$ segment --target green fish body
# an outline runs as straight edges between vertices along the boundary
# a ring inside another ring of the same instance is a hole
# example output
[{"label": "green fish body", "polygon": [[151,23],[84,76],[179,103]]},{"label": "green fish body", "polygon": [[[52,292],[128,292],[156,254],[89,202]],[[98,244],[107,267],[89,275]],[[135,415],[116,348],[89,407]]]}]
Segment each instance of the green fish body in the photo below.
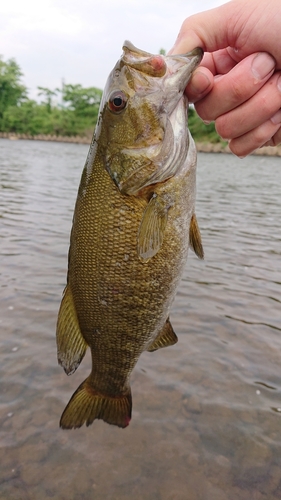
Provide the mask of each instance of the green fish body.
[{"label": "green fish body", "polygon": [[178,340],[169,321],[169,312],[186,260],[189,245],[203,259],[203,252],[195,212],[196,168],[196,149],[187,127],[187,101],[184,90],[193,71],[202,58],[202,49],[196,49],[189,54],[178,56],[153,55],[137,49],[129,42],[125,42],[122,56],[109,76],[103,95],[98,122],[82,176],[75,208],[70,242],[68,276],[58,316],[57,329],[58,360],[68,375],[73,373],[79,365],[89,345],[92,356],[92,372],[74,393],[62,415],[60,424],[64,429],[90,425],[96,418],[121,427],[126,427],[131,419],[132,400],[129,377],[141,353],[174,344]]}]

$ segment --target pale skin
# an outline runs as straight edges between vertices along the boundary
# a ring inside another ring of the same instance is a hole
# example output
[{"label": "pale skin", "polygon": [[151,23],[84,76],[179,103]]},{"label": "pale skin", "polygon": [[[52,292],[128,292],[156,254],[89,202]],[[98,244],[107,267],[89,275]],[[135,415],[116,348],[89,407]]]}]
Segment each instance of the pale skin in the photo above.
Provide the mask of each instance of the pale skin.
[{"label": "pale skin", "polygon": [[217,8],[191,16],[184,21],[176,42],[170,53],[184,53],[198,46],[204,49],[205,54],[200,66],[196,70],[186,90],[189,101],[195,103],[196,111],[204,122],[215,121],[217,131],[221,137],[228,140],[231,151],[239,157],[244,157],[263,145],[273,146],[281,144],[281,29],[280,0],[233,0]]}]

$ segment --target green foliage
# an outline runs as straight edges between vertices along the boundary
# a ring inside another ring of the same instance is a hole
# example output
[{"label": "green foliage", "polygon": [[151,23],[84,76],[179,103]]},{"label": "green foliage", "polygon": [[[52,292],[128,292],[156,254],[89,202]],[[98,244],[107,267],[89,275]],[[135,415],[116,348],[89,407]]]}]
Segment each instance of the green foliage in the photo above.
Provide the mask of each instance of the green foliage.
[{"label": "green foliage", "polygon": [[20,68],[14,59],[10,59],[5,62],[0,55],[0,130],[3,131],[3,116],[6,110],[10,106],[14,106],[19,104],[26,98],[27,94],[27,90],[25,86],[21,84],[20,80],[22,75]]},{"label": "green foliage", "polygon": [[200,142],[207,142],[216,143],[221,142],[221,139],[217,133],[215,128],[215,124],[213,122],[207,125],[201,120],[194,109],[190,107],[188,115],[188,126],[191,133],[195,141]]},{"label": "green foliage", "polygon": [[93,122],[85,121],[81,117],[77,117],[74,111],[69,109],[61,109],[57,107],[52,107],[51,112],[45,103],[39,104],[32,100],[27,100],[20,105],[8,107],[4,114],[3,121],[3,130],[15,133],[21,133],[31,135],[39,135],[39,134],[68,136],[79,135],[83,135],[88,130],[93,131],[94,126]]},{"label": "green foliage", "polygon": [[[57,89],[51,90],[45,87],[38,87],[39,93],[44,99],[41,104],[27,98],[23,99],[24,94],[21,95],[21,99],[15,100],[9,100],[3,111],[1,123],[1,131],[34,135],[43,134],[69,136],[91,134],[97,121],[98,112],[102,91],[93,87],[91,88],[85,88],[79,85],[64,85],[62,90]],[[63,100],[66,104],[64,108],[53,104],[52,100],[61,91]]]},{"label": "green foliage", "polygon": [[[27,89],[20,81],[22,74],[21,69],[13,58],[5,62],[0,55],[0,131],[7,132],[22,133],[32,135],[44,134],[59,135],[83,135],[88,132],[92,132],[97,120],[99,106],[102,94],[101,90],[94,87],[84,88],[79,84],[73,85],[71,84],[63,85],[62,89],[51,89],[42,86],[38,87],[38,95],[43,97],[42,103],[39,104],[35,101],[27,98]],[[54,103],[54,98],[60,94],[64,106],[59,106]]]},{"label": "green foliage", "polygon": [[102,95],[102,91],[94,87],[84,88],[79,84],[74,85],[70,84],[64,84],[62,91],[62,97],[64,102],[68,103],[70,109],[71,109],[75,112],[77,116],[87,117],[91,118],[96,119],[98,112],[101,99]]},{"label": "green foliage", "polygon": [[37,94],[40,96],[42,95],[45,96],[46,100],[45,104],[47,109],[48,113],[51,113],[52,103],[52,97],[56,95],[57,95],[57,89],[54,91],[51,90],[45,87],[38,86],[37,89],[41,91]]},{"label": "green foliage", "polygon": [[32,100],[27,100],[20,105],[8,106],[3,115],[3,129],[11,132],[32,134],[36,133],[35,131],[41,128],[45,117],[42,116],[42,111],[38,113],[39,109],[40,109],[36,102]]},{"label": "green foliage", "polygon": [[60,134],[64,132],[64,128],[62,124],[63,120],[62,114],[59,109],[55,108],[50,114],[45,104],[39,104],[32,100],[27,100],[18,106],[12,106],[8,107],[4,114],[3,120],[4,128],[10,132],[27,134],[31,135],[46,134]]}]

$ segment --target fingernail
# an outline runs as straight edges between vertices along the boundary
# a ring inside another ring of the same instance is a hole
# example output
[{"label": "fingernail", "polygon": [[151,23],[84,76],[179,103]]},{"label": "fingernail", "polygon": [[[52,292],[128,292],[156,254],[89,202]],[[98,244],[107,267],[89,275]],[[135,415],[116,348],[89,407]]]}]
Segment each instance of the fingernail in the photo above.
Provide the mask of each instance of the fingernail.
[{"label": "fingernail", "polygon": [[271,118],[272,123],[276,125],[281,123],[281,109],[277,111]]},{"label": "fingernail", "polygon": [[255,57],[252,62],[252,66],[251,67],[252,73],[257,80],[261,80],[267,76],[268,74],[274,70],[276,64],[274,59],[270,54],[266,53],[260,53],[255,56]]}]

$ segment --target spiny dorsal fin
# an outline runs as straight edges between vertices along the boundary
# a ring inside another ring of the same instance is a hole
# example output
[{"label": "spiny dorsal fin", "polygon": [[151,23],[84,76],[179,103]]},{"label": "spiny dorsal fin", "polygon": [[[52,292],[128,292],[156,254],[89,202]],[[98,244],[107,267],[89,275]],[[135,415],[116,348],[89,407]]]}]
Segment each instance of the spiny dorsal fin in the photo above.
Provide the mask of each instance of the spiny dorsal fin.
[{"label": "spiny dorsal fin", "polygon": [[138,236],[137,249],[139,257],[146,262],[156,254],[162,246],[165,228],[167,223],[169,205],[162,199],[158,195],[154,194],[147,206],[144,212],[140,226]]},{"label": "spiny dorsal fin", "polygon": [[66,286],[63,296],[58,316],[56,337],[57,341],[58,363],[62,365],[66,373],[70,376],[77,369],[85,354],[87,348],[87,344],[84,339],[81,332],[76,312],[72,294],[69,286]]},{"label": "spiny dorsal fin", "polygon": [[204,252],[202,244],[200,231],[196,217],[195,212],[192,216],[190,224],[189,235],[189,240],[190,246],[198,257],[201,259],[204,259]]},{"label": "spiny dorsal fin", "polygon": [[165,323],[163,328],[156,338],[152,343],[147,350],[147,351],[152,352],[160,348],[171,346],[178,342],[178,339],[168,318]]}]

